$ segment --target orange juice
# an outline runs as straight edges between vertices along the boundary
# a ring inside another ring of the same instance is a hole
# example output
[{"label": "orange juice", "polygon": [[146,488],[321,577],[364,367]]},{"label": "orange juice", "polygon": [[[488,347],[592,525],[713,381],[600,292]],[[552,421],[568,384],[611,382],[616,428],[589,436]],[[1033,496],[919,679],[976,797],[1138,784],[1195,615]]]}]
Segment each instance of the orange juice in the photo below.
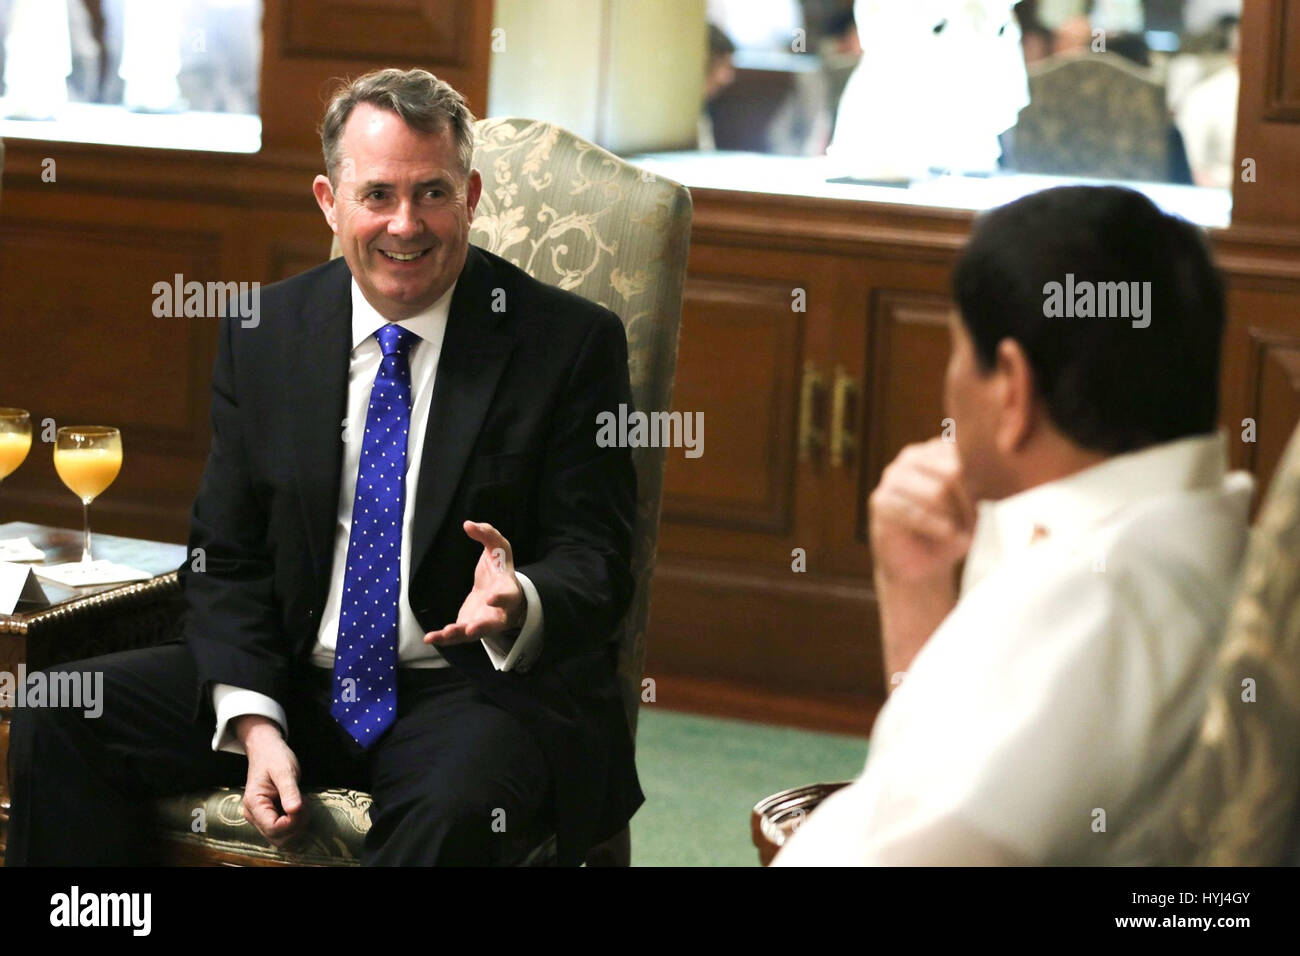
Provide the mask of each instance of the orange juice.
[{"label": "orange juice", "polygon": [[30,449],[31,441],[31,433],[0,432],[0,479],[5,478],[19,467],[25,459]]},{"label": "orange juice", "polygon": [[111,484],[119,473],[122,462],[122,452],[120,448],[76,448],[64,449],[56,448],[53,455],[55,468],[64,484],[83,501],[95,498]]}]

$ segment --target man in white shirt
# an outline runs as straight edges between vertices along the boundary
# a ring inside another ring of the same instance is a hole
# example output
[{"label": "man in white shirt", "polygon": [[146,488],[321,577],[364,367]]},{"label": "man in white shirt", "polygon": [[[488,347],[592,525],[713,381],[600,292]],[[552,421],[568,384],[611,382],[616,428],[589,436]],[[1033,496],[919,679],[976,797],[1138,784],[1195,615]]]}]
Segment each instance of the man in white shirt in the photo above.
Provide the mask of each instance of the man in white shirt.
[{"label": "man in white shirt", "polygon": [[[953,276],[956,302],[943,398],[955,437],[908,446],[886,470],[868,503],[889,698],[877,719],[863,776],[818,806],[778,855],[776,865],[1124,863],[1117,841],[1168,780],[1200,723],[1221,628],[1246,536],[1252,480],[1226,470],[1225,438],[1215,433],[1223,293],[1203,241],[1193,226],[1160,212],[1140,194],[1112,187],[1065,187],[1026,197],[981,217]],[[1129,296],[1097,309],[1107,281],[1131,283]],[[1073,293],[1068,319],[1051,299],[1063,286]]]}]

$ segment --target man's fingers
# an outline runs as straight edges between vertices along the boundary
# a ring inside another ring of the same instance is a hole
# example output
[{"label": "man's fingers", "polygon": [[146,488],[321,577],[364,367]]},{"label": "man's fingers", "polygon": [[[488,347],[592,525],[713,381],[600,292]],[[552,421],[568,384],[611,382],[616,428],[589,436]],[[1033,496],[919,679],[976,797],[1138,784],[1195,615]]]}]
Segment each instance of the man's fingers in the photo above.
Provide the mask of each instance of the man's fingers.
[{"label": "man's fingers", "polygon": [[963,534],[963,529],[959,528],[952,518],[924,506],[909,496],[894,489],[883,489],[876,495],[874,503],[878,518],[895,521],[910,531],[927,538],[940,539],[952,538]]},{"label": "man's fingers", "polygon": [[468,536],[490,549],[498,547],[509,548],[508,542],[502,534],[490,524],[483,522],[475,522],[466,520],[463,526]]},{"label": "man's fingers", "polygon": [[[943,482],[929,475],[912,472],[902,476],[895,475],[878,489],[877,510],[883,505],[889,506],[889,513],[909,520],[909,523],[917,523],[909,517],[914,514],[944,519],[957,531],[962,517],[959,503],[953,499]],[[931,522],[921,522],[929,526]]]},{"label": "man's fingers", "polygon": [[430,632],[425,636],[425,643],[456,643],[467,638],[465,623],[456,622],[436,631]]},{"label": "man's fingers", "polygon": [[261,793],[246,797],[244,803],[244,817],[269,839],[270,833],[274,832],[276,823],[280,815],[269,795]]},{"label": "man's fingers", "polygon": [[279,804],[286,814],[292,815],[296,814],[301,810],[303,803],[295,777],[288,767],[278,769],[272,772],[272,779],[279,795]]},{"label": "man's fingers", "polygon": [[881,489],[908,499],[926,510],[946,513],[958,530],[972,529],[975,518],[975,510],[965,493],[960,477],[960,467],[951,444],[937,441],[907,447],[882,475]]}]

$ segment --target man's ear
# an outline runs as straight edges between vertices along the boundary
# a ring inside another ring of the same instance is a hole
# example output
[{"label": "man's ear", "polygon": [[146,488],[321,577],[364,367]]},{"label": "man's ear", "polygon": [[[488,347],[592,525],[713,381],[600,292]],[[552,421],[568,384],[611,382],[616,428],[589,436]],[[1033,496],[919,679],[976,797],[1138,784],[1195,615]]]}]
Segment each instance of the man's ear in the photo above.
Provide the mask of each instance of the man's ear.
[{"label": "man's ear", "polygon": [[1036,426],[1039,410],[1036,395],[1033,368],[1022,346],[1015,339],[1005,338],[997,346],[995,373],[999,381],[999,420],[994,437],[997,448],[1002,454],[1009,454],[1020,450],[1032,435]]},{"label": "man's ear", "polygon": [[467,180],[467,188],[466,195],[468,214],[468,220],[472,223],[476,207],[481,196],[482,184],[480,173],[477,169],[472,169]]},{"label": "man's ear", "polygon": [[313,192],[316,200],[331,230],[337,235],[338,230],[336,218],[335,199],[333,189],[328,178],[323,175],[317,175],[313,182]]}]

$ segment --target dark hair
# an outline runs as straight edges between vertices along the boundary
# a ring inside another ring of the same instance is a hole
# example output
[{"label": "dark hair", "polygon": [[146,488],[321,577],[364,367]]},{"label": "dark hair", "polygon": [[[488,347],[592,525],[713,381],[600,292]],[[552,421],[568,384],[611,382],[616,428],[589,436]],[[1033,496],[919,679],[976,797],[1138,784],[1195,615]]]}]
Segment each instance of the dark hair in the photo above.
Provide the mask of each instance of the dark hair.
[{"label": "dark hair", "polygon": [[[1214,431],[1217,425],[1219,360],[1224,321],[1224,289],[1200,230],[1183,220],[1162,212],[1141,193],[1118,187],[1068,186],[1035,193],[981,215],[953,272],[954,296],[983,372],[993,370],[998,344],[1008,337],[1021,345],[1032,368],[1035,389],[1055,427],[1081,447],[1114,455],[1182,437]],[[1079,290],[1081,283],[1143,283],[1147,326],[1137,327],[1126,317],[1066,317],[1057,310],[1069,281]],[[1049,304],[1049,292],[1062,291]]]},{"label": "dark hair", "polygon": [[736,50],[735,44],[725,32],[713,23],[709,23],[707,27],[708,37],[708,45],[710,58],[714,58],[734,54]]},{"label": "dark hair", "polygon": [[350,81],[341,81],[328,104],[320,129],[322,148],[327,174],[334,188],[338,187],[338,171],[341,160],[341,140],[346,123],[356,105],[362,102],[397,113],[407,126],[425,133],[438,133],[447,128],[451,129],[462,174],[468,175],[471,169],[474,144],[474,117],[461,93],[426,70],[389,68],[372,72]]},{"label": "dark hair", "polygon": [[843,37],[852,29],[856,28],[855,16],[852,7],[838,9],[829,15],[824,22],[824,34],[829,37],[838,38]]}]

